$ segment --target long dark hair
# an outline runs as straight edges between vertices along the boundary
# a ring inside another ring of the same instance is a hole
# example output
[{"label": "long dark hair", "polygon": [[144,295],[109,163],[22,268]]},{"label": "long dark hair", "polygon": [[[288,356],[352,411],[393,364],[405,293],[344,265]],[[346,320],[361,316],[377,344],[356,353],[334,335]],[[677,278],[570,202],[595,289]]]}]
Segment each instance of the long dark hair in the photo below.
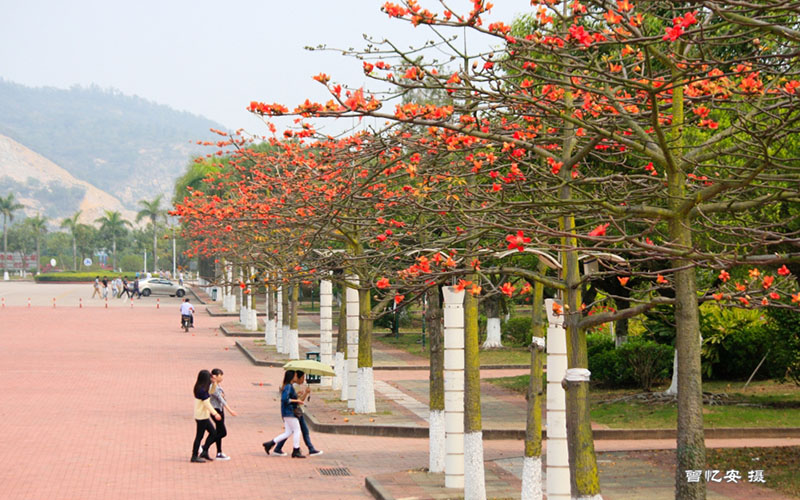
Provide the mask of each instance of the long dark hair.
[{"label": "long dark hair", "polygon": [[291,384],[296,374],[297,373],[293,370],[286,370],[284,376],[283,381],[280,387],[281,392],[282,391],[286,385]]},{"label": "long dark hair", "polygon": [[200,392],[208,392],[211,384],[211,373],[207,370],[203,369],[198,373],[197,380],[194,386],[194,393],[196,397]]}]

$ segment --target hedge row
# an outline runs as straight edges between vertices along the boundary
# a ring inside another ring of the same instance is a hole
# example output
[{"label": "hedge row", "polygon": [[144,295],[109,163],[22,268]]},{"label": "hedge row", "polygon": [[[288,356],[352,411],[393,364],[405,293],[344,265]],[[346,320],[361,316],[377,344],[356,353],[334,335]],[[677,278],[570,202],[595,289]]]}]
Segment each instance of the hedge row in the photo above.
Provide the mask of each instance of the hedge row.
[{"label": "hedge row", "polygon": [[110,279],[120,276],[129,280],[136,278],[135,273],[113,273],[109,272],[105,273],[95,271],[91,272],[65,272],[43,273],[36,276],[35,277],[36,282],[92,282],[98,275],[101,280],[104,276]]}]

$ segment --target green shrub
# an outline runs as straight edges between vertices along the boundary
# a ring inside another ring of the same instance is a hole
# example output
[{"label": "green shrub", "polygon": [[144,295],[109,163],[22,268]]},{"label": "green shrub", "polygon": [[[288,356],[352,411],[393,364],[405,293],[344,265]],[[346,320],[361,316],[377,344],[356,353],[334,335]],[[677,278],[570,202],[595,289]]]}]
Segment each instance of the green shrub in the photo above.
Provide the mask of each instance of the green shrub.
[{"label": "green shrub", "polygon": [[[702,352],[702,363],[703,373],[706,378],[728,380],[743,380],[748,378],[763,357],[769,345],[768,339],[769,333],[759,311],[739,309],[722,309],[714,307],[701,310],[700,328],[703,339]],[[766,370],[757,374],[760,379],[769,376]]]},{"label": "green shrub", "polygon": [[768,323],[766,328],[770,353],[765,362],[767,371],[770,376],[783,380],[792,380],[795,384],[800,385],[800,314],[796,311],[787,309],[769,308],[767,312]]},{"label": "green shrub", "polygon": [[[105,276],[110,279],[121,275],[119,273],[115,273],[108,271],[92,271],[90,272],[65,272],[43,273],[35,277],[36,282],[92,282],[98,275],[101,279]],[[122,273],[122,276],[128,280],[135,279],[135,273]]]},{"label": "green shrub", "polygon": [[671,368],[673,359],[673,347],[647,340],[643,341],[637,339],[623,344],[616,350],[622,362],[631,370],[631,374],[638,387],[645,391],[649,391],[656,382],[667,377]]},{"label": "green shrub", "polygon": [[637,386],[648,392],[657,381],[667,377],[672,364],[673,348],[667,345],[657,343],[651,340],[633,339],[616,349],[614,347],[614,341],[609,336],[601,334],[587,335],[587,346],[589,358],[589,369],[592,374],[592,379],[608,387],[632,387]]},{"label": "green shrub", "polygon": [[[393,328],[394,320],[394,314],[389,310],[373,322],[373,327],[380,328],[385,328],[390,330]],[[411,325],[411,318],[407,308],[401,308],[398,314],[399,324],[400,327],[407,327]]]},{"label": "green shrub", "polygon": [[521,347],[530,345],[531,339],[531,325],[532,319],[528,316],[518,316],[511,318],[501,325],[502,335],[502,341],[504,345]]}]

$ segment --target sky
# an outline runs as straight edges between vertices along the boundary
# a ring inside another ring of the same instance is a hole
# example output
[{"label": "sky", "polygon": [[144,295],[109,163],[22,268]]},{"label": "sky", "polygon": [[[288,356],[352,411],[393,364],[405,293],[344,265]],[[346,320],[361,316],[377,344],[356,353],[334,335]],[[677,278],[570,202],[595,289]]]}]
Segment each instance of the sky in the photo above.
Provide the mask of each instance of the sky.
[{"label": "sky", "polygon": [[[0,78],[33,87],[49,86],[61,88],[95,84],[103,88],[112,88],[181,110],[199,114],[216,121],[231,130],[242,128],[258,134],[266,133],[266,125],[245,110],[250,101],[278,102],[291,107],[307,99],[322,101],[329,99],[325,89],[311,78],[322,71],[341,83],[370,88],[359,61],[330,51],[306,51],[303,47],[323,44],[337,48],[365,48],[364,32],[378,39],[387,38],[406,48],[432,38],[430,29],[391,19],[379,10],[385,0],[298,0],[277,2],[272,0],[229,0],[225,2],[201,0],[138,0],[132,3],[115,0],[0,0]],[[529,0],[497,0],[487,21],[503,20],[509,24],[516,14],[530,11]],[[453,11],[469,11],[470,0],[447,0]],[[439,0],[419,0],[419,5],[441,12]],[[478,45],[489,41],[473,40]]]}]

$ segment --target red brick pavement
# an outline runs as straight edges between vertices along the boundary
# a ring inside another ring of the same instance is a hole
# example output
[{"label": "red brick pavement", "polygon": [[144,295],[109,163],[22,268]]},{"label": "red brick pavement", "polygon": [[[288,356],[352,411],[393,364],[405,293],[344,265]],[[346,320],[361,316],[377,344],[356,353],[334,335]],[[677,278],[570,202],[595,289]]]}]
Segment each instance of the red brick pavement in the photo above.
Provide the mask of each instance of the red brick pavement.
[{"label": "red brick pavement", "polygon": [[[0,413],[4,428],[0,457],[0,497],[7,499],[89,499],[300,498],[348,499],[370,497],[363,485],[365,476],[427,465],[427,440],[314,434],[315,445],[325,451],[325,455],[303,460],[265,456],[261,444],[281,431],[276,389],[282,370],[253,366],[233,345],[233,341],[218,334],[216,328],[223,319],[199,315],[196,329],[188,334],[179,329],[175,308],[87,308],[7,307],[0,311],[0,371],[3,375],[3,402]],[[199,369],[221,367],[226,373],[224,385],[231,404],[241,416],[228,418],[229,437],[224,440],[224,451],[233,457],[231,461],[191,465],[189,459],[194,430],[191,388]],[[505,441],[485,442],[487,459],[520,455],[520,443]],[[352,478],[326,478],[317,471],[321,467],[349,467]]]}]

